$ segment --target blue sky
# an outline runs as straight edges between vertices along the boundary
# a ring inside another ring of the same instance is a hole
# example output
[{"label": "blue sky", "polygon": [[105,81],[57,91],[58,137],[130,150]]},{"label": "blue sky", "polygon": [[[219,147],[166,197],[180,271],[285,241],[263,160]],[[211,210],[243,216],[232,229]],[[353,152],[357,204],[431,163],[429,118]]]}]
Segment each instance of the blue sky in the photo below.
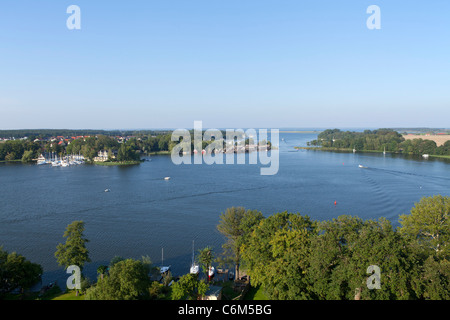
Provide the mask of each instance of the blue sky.
[{"label": "blue sky", "polygon": [[[202,120],[204,128],[363,127],[450,127],[450,1],[319,0],[315,1],[283,0],[212,0],[55,1],[2,0],[0,4],[0,129],[39,128],[97,128],[116,129],[157,128],[191,128],[195,120]],[[66,8],[73,3],[81,8],[81,30],[68,30]],[[381,10],[381,30],[368,30],[366,8],[377,4]]]}]

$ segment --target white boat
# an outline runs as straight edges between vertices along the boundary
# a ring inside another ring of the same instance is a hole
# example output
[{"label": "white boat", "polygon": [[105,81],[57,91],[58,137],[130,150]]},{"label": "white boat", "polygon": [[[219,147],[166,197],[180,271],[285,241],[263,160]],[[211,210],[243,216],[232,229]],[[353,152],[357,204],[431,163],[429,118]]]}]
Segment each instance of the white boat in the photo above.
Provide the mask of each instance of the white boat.
[{"label": "white boat", "polygon": [[359,167],[360,168],[368,168],[360,164]]},{"label": "white boat", "polygon": [[426,159],[430,158],[429,157],[429,154],[423,154],[422,157]]},{"label": "white boat", "polygon": [[195,262],[194,251],[194,242],[193,240],[192,255],[192,261],[190,269],[190,273],[193,274],[198,274],[199,272],[199,265]]},{"label": "white boat", "polygon": [[170,177],[165,177],[164,180],[170,180]]},{"label": "white boat", "polygon": [[169,271],[171,266],[170,265],[168,266],[164,266],[163,259],[163,247],[162,250],[162,262],[160,267],[160,271],[162,275],[163,274]]},{"label": "white boat", "polygon": [[105,189],[104,192],[110,192],[110,189]]},{"label": "white boat", "polygon": [[52,164],[53,167],[60,167],[61,166],[61,162],[57,161],[53,161]]},{"label": "white boat", "polygon": [[210,277],[210,278],[214,276],[215,272],[215,268],[212,266],[210,266],[208,272],[208,277]]},{"label": "white boat", "polygon": [[37,161],[37,165],[41,165],[46,164],[48,163],[46,159],[43,155],[42,153],[38,158]]}]

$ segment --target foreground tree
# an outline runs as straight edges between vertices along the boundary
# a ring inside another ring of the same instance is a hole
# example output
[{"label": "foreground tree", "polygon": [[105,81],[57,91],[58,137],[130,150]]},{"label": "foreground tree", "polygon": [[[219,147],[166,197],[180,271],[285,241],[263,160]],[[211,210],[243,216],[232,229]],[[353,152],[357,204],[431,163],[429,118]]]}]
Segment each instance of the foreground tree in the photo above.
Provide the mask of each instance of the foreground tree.
[{"label": "foreground tree", "polygon": [[420,270],[420,276],[416,279],[415,283],[417,295],[421,298],[435,300],[450,299],[450,208],[450,197],[446,196],[437,195],[423,198],[411,209],[411,214],[400,216],[400,225],[399,232],[409,240],[410,245],[421,257],[418,266]]},{"label": "foreground tree", "polygon": [[22,293],[31,287],[35,284],[40,281],[44,269],[38,264],[28,261],[24,256],[20,255],[15,252],[9,253],[0,247],[0,295],[10,292],[17,289],[20,289]]},{"label": "foreground tree", "polygon": [[172,287],[172,300],[178,300],[182,299],[191,300],[196,300],[201,297],[205,295],[209,287],[204,280],[199,280],[195,275],[191,274],[186,274],[181,277]]},{"label": "foreground tree", "polygon": [[214,260],[214,255],[212,247],[207,246],[203,249],[199,250],[198,258],[197,259],[204,273],[207,274],[211,267]]},{"label": "foreground tree", "polygon": [[400,215],[400,222],[401,226],[399,232],[418,244],[420,248],[437,256],[443,256],[448,257],[450,253],[450,197],[446,196],[437,195],[435,196],[422,198],[411,210],[410,215]]},{"label": "foreground tree", "polygon": [[[406,241],[392,227],[389,221],[383,218],[377,221],[370,220],[364,221],[358,217],[346,216],[339,216],[336,220],[320,222],[318,236],[311,242],[313,249],[309,258],[310,264],[308,271],[308,276],[311,286],[311,291],[315,299],[351,300],[356,299],[414,299],[416,295],[413,284],[413,280],[418,278],[419,272],[416,264],[418,257],[409,248]],[[367,274],[368,266],[377,266],[380,270],[381,280],[379,289],[372,289],[367,287],[367,280],[371,274]]]},{"label": "foreground tree", "polygon": [[150,279],[148,276],[148,266],[143,262],[131,259],[126,259],[115,263],[110,269],[108,275],[104,275],[102,279],[100,276],[96,285],[88,289],[86,293],[86,300],[133,300],[144,299],[148,297],[148,290],[150,286]]},{"label": "foreground tree", "polygon": [[242,246],[242,255],[244,266],[252,280],[252,285],[261,285],[268,296],[272,299],[309,299],[307,278],[306,277],[308,266],[308,259],[311,249],[310,243],[312,238],[316,233],[316,223],[311,221],[309,217],[291,213],[284,212],[282,213],[277,213],[262,220]]},{"label": "foreground tree", "polygon": [[220,221],[217,228],[220,233],[225,236],[227,240],[223,245],[224,255],[232,260],[235,266],[235,271],[236,279],[239,279],[239,271],[241,260],[241,248],[248,238],[256,225],[264,218],[261,212],[254,210],[247,210],[242,207],[233,207],[227,209],[220,217]]},{"label": "foreground tree", "polygon": [[85,229],[83,221],[75,221],[67,226],[66,230],[63,235],[66,239],[65,245],[61,243],[57,245],[57,251],[55,252],[55,256],[60,266],[64,266],[66,268],[72,265],[76,265],[82,270],[85,263],[91,261],[89,257],[89,252],[86,247],[86,243],[90,241],[84,237],[83,233]]}]

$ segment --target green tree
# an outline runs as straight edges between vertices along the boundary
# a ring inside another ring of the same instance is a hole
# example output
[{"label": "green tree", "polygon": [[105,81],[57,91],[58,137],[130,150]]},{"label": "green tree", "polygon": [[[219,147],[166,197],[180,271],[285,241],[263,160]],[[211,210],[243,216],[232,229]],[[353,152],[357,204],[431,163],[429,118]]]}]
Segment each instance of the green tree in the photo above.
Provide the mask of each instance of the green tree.
[{"label": "green tree", "polygon": [[16,154],[15,152],[11,152],[9,153],[5,156],[5,160],[7,161],[11,161],[16,160]]},{"label": "green tree", "polygon": [[191,274],[188,274],[181,276],[179,280],[172,285],[172,300],[179,300],[183,299],[192,300],[196,300],[200,297],[205,295],[209,287],[204,280],[199,280],[195,275]]},{"label": "green tree", "polygon": [[252,280],[252,285],[256,286],[261,285],[267,295],[272,299],[304,299],[308,298],[306,276],[308,266],[308,262],[307,258],[311,249],[309,244],[317,229],[316,222],[312,221],[309,217],[286,212],[274,214],[262,220],[257,226],[246,241],[242,244],[242,258],[243,264]]},{"label": "green tree", "polygon": [[35,284],[40,281],[44,269],[38,264],[28,261],[24,256],[20,255],[15,252],[9,253],[0,247],[0,295],[10,292],[16,289],[20,289],[22,293],[31,287]]},{"label": "green tree", "polygon": [[[346,216],[340,216],[332,221],[324,221],[319,224],[319,234],[310,242],[313,249],[309,258],[308,276],[311,286],[311,291],[316,299],[350,300],[355,299],[411,299],[415,297],[415,293],[412,280],[418,277],[417,261],[413,253],[408,249],[407,242],[392,227],[389,221],[383,218],[377,221],[364,221],[358,217]],[[381,273],[381,289],[371,290],[367,287],[367,268],[374,265],[379,266]]]},{"label": "green tree", "polygon": [[97,269],[97,273],[99,274],[101,279],[103,279],[105,274],[108,270],[108,266],[104,265],[100,265]]},{"label": "green tree", "polygon": [[139,160],[139,156],[129,145],[123,144],[119,148],[117,157],[118,161],[134,161]]},{"label": "green tree", "polygon": [[197,260],[202,268],[203,272],[207,274],[214,260],[214,253],[212,247],[208,246],[203,249],[200,249],[198,255]]},{"label": "green tree", "polygon": [[109,274],[104,276],[103,279],[99,278],[96,285],[88,289],[85,296],[86,300],[133,300],[144,299],[148,297],[148,290],[150,286],[150,279],[148,276],[148,268],[143,262],[131,259],[126,259],[116,263],[109,269]]},{"label": "green tree", "polygon": [[82,270],[85,263],[91,261],[89,257],[89,252],[86,247],[86,243],[90,241],[84,237],[83,233],[85,229],[85,225],[83,221],[75,221],[67,226],[66,230],[63,235],[66,239],[65,245],[61,243],[57,245],[57,251],[55,252],[55,256],[60,266],[64,266],[66,268],[72,265],[76,265]]},{"label": "green tree", "polygon": [[33,152],[32,150],[28,150],[24,152],[21,160],[23,163],[27,163],[32,162],[34,153]]},{"label": "green tree", "polygon": [[241,248],[242,246],[248,238],[253,229],[263,218],[263,216],[261,212],[254,210],[247,210],[242,207],[233,207],[227,209],[220,217],[220,221],[217,227],[218,231],[226,237],[227,241],[223,244],[224,254],[234,262],[236,278],[239,279],[239,270],[241,258]]},{"label": "green tree", "polygon": [[444,258],[440,258],[433,256],[429,256],[423,264],[421,276],[417,278],[417,290],[420,298],[431,300],[450,300],[450,261]]},{"label": "green tree", "polygon": [[399,232],[418,244],[422,249],[437,255],[449,256],[450,234],[450,197],[439,195],[430,197],[423,197],[411,210],[410,215],[400,215],[400,222],[401,226]]}]

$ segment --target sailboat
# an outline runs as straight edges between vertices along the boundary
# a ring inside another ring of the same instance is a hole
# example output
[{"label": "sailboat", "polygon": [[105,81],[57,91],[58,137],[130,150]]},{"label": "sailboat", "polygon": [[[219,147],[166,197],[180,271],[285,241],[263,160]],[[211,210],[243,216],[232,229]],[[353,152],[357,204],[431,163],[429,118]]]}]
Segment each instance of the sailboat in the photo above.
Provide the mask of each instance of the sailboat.
[{"label": "sailboat", "polygon": [[199,265],[195,262],[194,251],[194,242],[193,240],[192,251],[192,261],[190,269],[190,273],[193,274],[198,274],[199,272]]},{"label": "sailboat", "polygon": [[162,250],[162,262],[160,267],[160,271],[162,275],[163,274],[169,271],[171,266],[170,265],[168,266],[164,266],[163,259],[163,247]]},{"label": "sailboat", "polygon": [[384,149],[383,153],[385,156],[386,153],[385,146]]}]

